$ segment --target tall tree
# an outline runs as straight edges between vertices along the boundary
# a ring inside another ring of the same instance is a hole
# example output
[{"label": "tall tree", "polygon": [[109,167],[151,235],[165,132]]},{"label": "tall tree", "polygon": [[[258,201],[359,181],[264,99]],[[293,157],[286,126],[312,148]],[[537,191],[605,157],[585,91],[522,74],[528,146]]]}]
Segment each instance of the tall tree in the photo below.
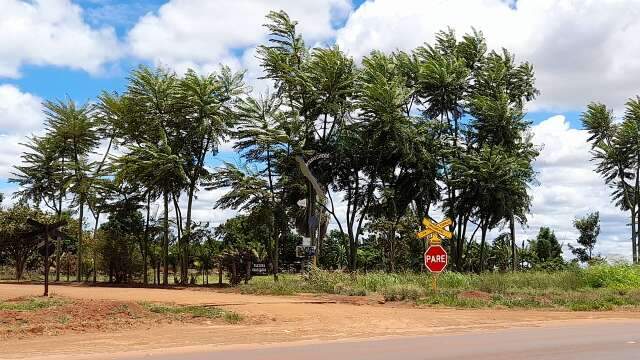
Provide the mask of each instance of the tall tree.
[{"label": "tall tree", "polygon": [[612,111],[603,104],[599,103],[592,103],[588,105],[587,109],[582,115],[582,121],[590,136],[588,140],[591,144],[592,161],[597,162],[596,172],[602,175],[606,184],[612,189],[611,197],[617,206],[623,210],[629,212],[631,223],[632,258],[634,263],[638,263],[638,227],[640,223],[638,216],[640,212],[638,208],[640,196],[640,100],[637,98],[628,100],[624,119],[622,124],[616,122]]},{"label": "tall tree", "polygon": [[599,212],[593,212],[582,218],[575,219],[573,223],[575,228],[579,231],[580,234],[577,241],[580,246],[573,246],[569,244],[570,249],[580,262],[590,262],[593,258],[593,249],[596,244],[600,231],[600,223]]},{"label": "tall tree", "polygon": [[72,173],[70,190],[74,193],[74,203],[77,207],[79,217],[77,259],[77,281],[80,281],[84,270],[83,263],[83,242],[82,244],[84,209],[86,204],[92,170],[92,165],[88,161],[88,156],[93,153],[99,142],[99,136],[92,113],[95,108],[91,105],[78,105],[72,100],[64,101],[45,101],[44,106],[47,119],[48,134],[54,138],[56,142],[60,144],[59,148],[69,152],[61,156],[70,159],[69,169]]},{"label": "tall tree", "polygon": [[[65,150],[65,145],[60,143],[53,135],[46,135],[42,137],[32,137],[25,145],[29,150],[21,155],[22,160],[21,165],[15,166],[16,171],[8,181],[19,184],[19,190],[12,195],[19,198],[23,201],[30,202],[37,206],[43,205],[55,213],[59,222],[62,218],[63,204],[70,174],[65,165],[65,157],[69,152]],[[55,256],[56,272],[55,276],[56,282],[60,280],[62,240],[59,236],[56,240]]]},{"label": "tall tree", "polygon": [[200,76],[190,69],[178,84],[178,98],[180,118],[179,126],[182,130],[181,137],[184,144],[179,151],[184,163],[183,167],[188,180],[186,185],[187,201],[186,222],[182,242],[179,246],[181,254],[181,281],[186,284],[188,276],[187,272],[189,264],[189,248],[192,225],[192,215],[193,201],[201,180],[209,175],[205,164],[206,156],[216,154],[220,142],[231,127],[234,119],[233,106],[237,99],[244,91],[241,73],[232,73],[229,68],[223,67],[219,73]]}]

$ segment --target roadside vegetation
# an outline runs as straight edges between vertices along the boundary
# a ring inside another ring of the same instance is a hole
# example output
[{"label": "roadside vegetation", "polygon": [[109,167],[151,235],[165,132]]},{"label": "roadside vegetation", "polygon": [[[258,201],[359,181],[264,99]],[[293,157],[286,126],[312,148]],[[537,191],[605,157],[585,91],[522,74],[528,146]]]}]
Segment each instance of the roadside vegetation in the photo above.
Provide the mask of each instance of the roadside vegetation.
[{"label": "roadside vegetation", "polygon": [[174,316],[180,319],[186,316],[194,318],[199,318],[216,319],[221,318],[230,323],[236,323],[242,321],[242,316],[233,312],[209,306],[197,305],[192,305],[186,306],[150,303],[141,303],[142,306],[151,312],[154,313],[170,315]]},{"label": "roadside vegetation", "polygon": [[307,293],[332,294],[354,296],[375,295],[387,301],[410,301],[420,305],[472,308],[482,307],[566,309],[579,311],[596,310],[609,310],[627,308],[640,309],[640,266],[621,265],[601,265],[550,272],[540,271],[505,273],[464,274],[452,272],[446,272],[437,277],[438,290],[434,292],[432,288],[432,275],[425,273],[398,273],[392,274],[379,272],[353,275],[339,272],[313,271],[305,277],[294,275],[282,276],[278,283],[267,277],[253,278],[249,284],[240,286],[240,292],[255,294],[288,295]]}]

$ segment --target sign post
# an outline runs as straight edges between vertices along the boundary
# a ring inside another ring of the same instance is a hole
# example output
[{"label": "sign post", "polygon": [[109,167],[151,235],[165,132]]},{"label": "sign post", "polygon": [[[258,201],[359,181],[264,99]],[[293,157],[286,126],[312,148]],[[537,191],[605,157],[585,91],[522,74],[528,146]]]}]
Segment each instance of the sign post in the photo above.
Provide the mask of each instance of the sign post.
[{"label": "sign post", "polygon": [[452,233],[447,229],[452,223],[451,219],[447,218],[440,222],[436,223],[425,217],[422,222],[425,228],[417,234],[417,237],[421,239],[427,237],[429,240],[429,246],[424,255],[424,263],[426,268],[433,274],[432,281],[432,287],[433,291],[437,291],[437,277],[446,267],[448,263],[448,256],[445,249],[441,245],[441,238],[452,239]]}]

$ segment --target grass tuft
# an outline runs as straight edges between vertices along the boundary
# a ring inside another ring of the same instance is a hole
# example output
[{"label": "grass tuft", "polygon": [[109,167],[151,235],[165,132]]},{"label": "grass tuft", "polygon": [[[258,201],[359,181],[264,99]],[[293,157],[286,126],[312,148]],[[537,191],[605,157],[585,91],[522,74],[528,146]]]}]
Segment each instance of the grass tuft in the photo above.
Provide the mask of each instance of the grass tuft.
[{"label": "grass tuft", "polygon": [[32,298],[22,299],[15,301],[0,301],[0,311],[4,310],[7,311],[34,311],[62,305],[66,304],[66,302],[60,299],[55,298],[33,297]]},{"label": "grass tuft", "polygon": [[192,305],[188,306],[173,305],[150,303],[141,303],[141,305],[149,311],[155,313],[169,315],[174,315],[178,316],[183,315],[187,315],[196,318],[203,318],[214,319],[221,318],[230,323],[236,323],[242,320],[242,317],[238,314],[218,308],[206,306]]}]

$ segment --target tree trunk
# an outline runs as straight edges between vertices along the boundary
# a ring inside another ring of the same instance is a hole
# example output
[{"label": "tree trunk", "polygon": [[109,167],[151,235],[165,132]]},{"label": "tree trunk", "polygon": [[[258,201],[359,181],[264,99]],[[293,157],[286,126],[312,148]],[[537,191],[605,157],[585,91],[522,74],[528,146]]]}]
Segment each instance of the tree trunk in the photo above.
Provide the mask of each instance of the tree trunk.
[{"label": "tree trunk", "polygon": [[164,220],[163,229],[164,233],[163,250],[162,252],[164,269],[163,280],[163,285],[168,285],[168,276],[169,266],[168,262],[169,228],[169,214],[168,216],[169,208],[169,194],[165,190],[164,195]]},{"label": "tree trunk", "polygon": [[[636,254],[636,258],[640,257],[640,241],[638,241],[638,234],[640,234],[640,205],[639,203],[638,208],[636,211],[636,232],[635,230],[636,238],[636,243],[637,249]],[[640,194],[639,197],[640,199]]]},{"label": "tree trunk", "polygon": [[390,230],[387,235],[390,246],[389,258],[390,262],[390,272],[393,273],[395,272],[395,264],[396,260],[395,251],[395,246],[394,242],[395,238],[395,230]]},{"label": "tree trunk", "polygon": [[274,240],[273,261],[273,267],[274,267],[273,271],[274,281],[278,281],[279,263],[279,236],[275,235],[277,236],[274,236]]},{"label": "tree trunk", "polygon": [[147,196],[147,205],[146,218],[144,234],[143,243],[143,254],[142,252],[143,260],[143,282],[146,286],[148,283],[148,248],[150,216],[150,206],[151,196],[150,192]]},{"label": "tree trunk", "polygon": [[93,284],[96,284],[97,280],[97,266],[96,262],[97,254],[97,233],[99,221],[100,213],[98,212],[96,217],[95,215],[95,222],[93,234],[94,247],[93,252]]},{"label": "tree trunk", "polygon": [[351,272],[355,272],[356,271],[357,261],[357,246],[356,242],[352,233],[350,233],[349,236],[349,248],[350,252],[349,267]]},{"label": "tree trunk", "polygon": [[186,277],[188,273],[189,246],[192,227],[192,206],[195,188],[195,185],[191,185],[188,192],[187,209],[186,222],[186,226],[185,231],[183,235],[183,265],[184,272],[183,276]]},{"label": "tree trunk", "polygon": [[632,237],[632,259],[634,264],[638,264],[638,257],[637,238],[638,232],[637,234],[636,219],[636,211],[635,206],[629,211],[631,211],[631,215]]},{"label": "tree trunk", "polygon": [[483,224],[481,230],[481,241],[480,248],[479,269],[479,273],[482,273],[484,270],[485,245],[486,239],[487,228],[488,227]]},{"label": "tree trunk", "polygon": [[61,236],[58,235],[56,238],[56,255],[55,253],[56,268],[55,281],[58,282],[60,281],[60,257],[62,240]]},{"label": "tree trunk", "polygon": [[82,261],[83,249],[82,239],[83,235],[83,229],[82,222],[83,224],[84,206],[84,200],[81,194],[79,205],[79,216],[78,239],[77,262],[77,281],[80,282],[82,281],[83,265]]},{"label": "tree trunk", "polygon": [[250,281],[251,271],[251,261],[247,261],[245,267],[245,280],[244,278],[245,284],[248,284],[249,279]]},{"label": "tree trunk", "polygon": [[[178,198],[172,193],[172,198],[174,206],[174,210],[176,215],[177,243],[178,253],[178,257],[176,265],[174,269],[174,279],[179,275],[180,279],[179,283],[182,285],[186,285],[189,283],[188,274],[188,267],[186,264],[184,248],[184,244],[183,243],[184,239],[182,225],[182,218],[181,211],[179,205]],[[177,269],[178,265],[180,267],[180,271],[178,273]]]},{"label": "tree trunk", "polygon": [[218,264],[218,285],[221,287],[223,283],[223,269],[222,260],[220,260]]},{"label": "tree trunk", "polygon": [[16,258],[15,269],[16,275],[15,273],[16,279],[17,280],[21,280],[22,278],[24,269],[25,261],[19,256],[20,257]]},{"label": "tree trunk", "polygon": [[511,215],[510,220],[511,245],[512,257],[512,271],[516,271],[517,258],[516,249],[515,228],[515,220],[513,215]]}]

